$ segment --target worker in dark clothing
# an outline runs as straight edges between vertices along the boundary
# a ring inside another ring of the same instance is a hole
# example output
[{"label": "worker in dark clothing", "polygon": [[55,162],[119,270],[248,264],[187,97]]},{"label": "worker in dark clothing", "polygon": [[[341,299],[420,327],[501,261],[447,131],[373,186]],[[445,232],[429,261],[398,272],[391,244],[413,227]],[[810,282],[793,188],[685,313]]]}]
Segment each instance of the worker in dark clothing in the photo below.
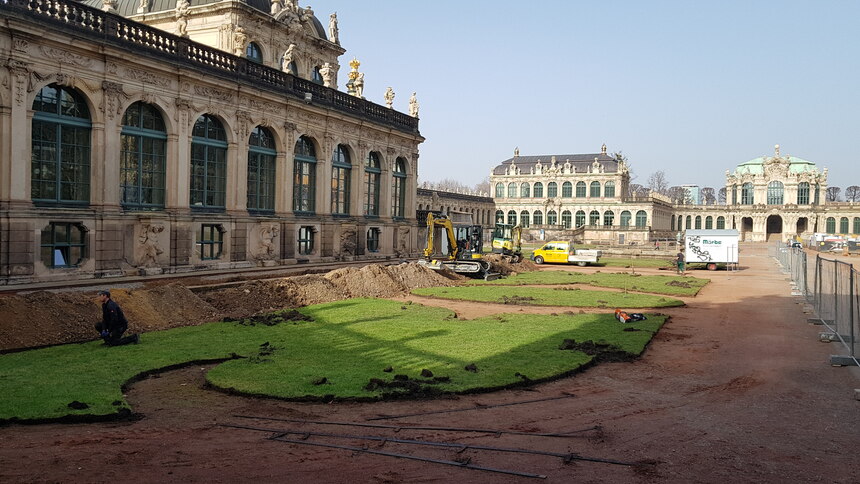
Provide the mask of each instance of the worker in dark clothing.
[{"label": "worker in dark clothing", "polygon": [[127,330],[128,323],[121,309],[117,303],[111,299],[110,291],[105,290],[98,291],[98,299],[102,306],[102,322],[95,325],[95,328],[104,340],[106,346],[116,346],[139,342],[139,335],[133,334],[129,336],[123,337],[123,333]]}]

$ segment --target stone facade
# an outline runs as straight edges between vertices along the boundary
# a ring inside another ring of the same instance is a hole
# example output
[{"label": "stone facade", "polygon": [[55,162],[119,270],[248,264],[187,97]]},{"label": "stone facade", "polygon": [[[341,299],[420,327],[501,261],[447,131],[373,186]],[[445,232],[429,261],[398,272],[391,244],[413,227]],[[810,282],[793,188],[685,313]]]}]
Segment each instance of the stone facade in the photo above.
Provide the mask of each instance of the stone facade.
[{"label": "stone facade", "polygon": [[[328,40],[315,18],[272,15],[240,0],[191,6],[186,37],[176,36],[174,2],[166,11],[128,15],[158,28],[68,0],[27,2],[10,0],[4,6],[4,22],[0,29],[0,226],[0,284],[166,273],[361,258],[388,258],[417,252],[414,240],[418,146],[422,141],[416,118],[321,85],[312,70],[323,62],[335,67],[343,48]],[[242,25],[249,38],[263,53],[262,64],[234,54],[238,46],[225,40]],[[288,42],[297,44],[297,75],[280,70],[276,53]],[[112,2],[117,13],[138,7],[140,2]]]}]

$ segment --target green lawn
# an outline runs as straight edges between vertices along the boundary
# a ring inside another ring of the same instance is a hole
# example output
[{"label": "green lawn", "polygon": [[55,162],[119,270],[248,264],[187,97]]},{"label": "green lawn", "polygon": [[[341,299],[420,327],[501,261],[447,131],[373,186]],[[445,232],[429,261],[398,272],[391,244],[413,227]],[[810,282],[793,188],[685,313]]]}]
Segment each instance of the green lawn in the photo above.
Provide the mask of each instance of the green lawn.
[{"label": "green lawn", "polygon": [[601,257],[599,263],[594,266],[621,267],[648,268],[675,267],[673,258],[669,257],[659,259],[645,258]]},{"label": "green lawn", "polygon": [[[594,358],[583,352],[558,349],[564,339],[610,344],[631,355],[639,355],[666,318],[652,315],[647,321],[630,324],[618,324],[611,315],[536,315],[506,314],[470,321],[457,320],[445,309],[373,299],[355,299],[302,308],[314,321],[286,321],[274,325],[222,322],[143,334],[141,344],[107,348],[98,342],[65,345],[0,356],[0,421],[54,419],[70,416],[113,416],[129,410],[120,387],[140,374],[190,362],[226,358],[234,353],[244,358],[229,360],[212,369],[206,377],[215,386],[247,393],[293,399],[359,398],[375,399],[407,392],[463,392],[494,389],[531,381],[550,379],[573,371]],[[387,387],[397,374],[412,378],[412,387]],[[371,378],[377,378],[384,388],[365,389]],[[85,403],[89,408],[75,410],[67,406],[74,401]],[[431,371],[436,379],[419,376],[423,368]],[[464,370],[473,363],[477,372]]]},{"label": "green lawn", "polygon": [[633,291],[680,296],[695,296],[710,280],[692,277],[661,275],[644,275],[624,273],[590,273],[567,271],[533,271],[519,274],[491,281],[475,280],[467,281],[472,285],[546,285],[569,284],[586,284],[601,287],[606,287],[622,289]]},{"label": "green lawn", "polygon": [[635,308],[684,306],[683,301],[654,295],[605,291],[581,290],[577,288],[557,288],[513,287],[500,285],[422,288],[413,290],[412,294],[449,299],[523,305],[576,307]]}]

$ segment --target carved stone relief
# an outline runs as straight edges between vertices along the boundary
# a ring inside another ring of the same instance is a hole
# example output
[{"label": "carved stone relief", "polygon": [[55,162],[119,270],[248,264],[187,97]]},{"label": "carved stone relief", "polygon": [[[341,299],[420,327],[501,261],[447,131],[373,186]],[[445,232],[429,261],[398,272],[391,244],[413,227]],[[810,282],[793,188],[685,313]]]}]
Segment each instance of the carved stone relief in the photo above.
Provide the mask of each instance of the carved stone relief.
[{"label": "carved stone relief", "polygon": [[108,118],[109,119],[113,119],[115,115],[121,115],[124,102],[130,98],[128,94],[124,92],[122,84],[107,81],[103,81],[102,85],[104,93],[102,102],[100,107]]},{"label": "carved stone relief", "polygon": [[159,240],[159,234],[164,231],[164,225],[160,224],[141,224],[139,230],[139,234],[137,238],[138,243],[135,252],[138,267],[151,268],[160,266],[159,256],[164,253]]},{"label": "carved stone relief", "polygon": [[251,248],[252,257],[257,261],[274,260],[279,257],[278,250],[278,238],[280,231],[279,224],[275,222],[262,222],[250,232],[249,248]]},{"label": "carved stone relief", "polygon": [[93,63],[92,59],[60,49],[56,49],[45,46],[40,46],[40,50],[45,57],[60,63],[71,64],[86,68],[90,68]]}]

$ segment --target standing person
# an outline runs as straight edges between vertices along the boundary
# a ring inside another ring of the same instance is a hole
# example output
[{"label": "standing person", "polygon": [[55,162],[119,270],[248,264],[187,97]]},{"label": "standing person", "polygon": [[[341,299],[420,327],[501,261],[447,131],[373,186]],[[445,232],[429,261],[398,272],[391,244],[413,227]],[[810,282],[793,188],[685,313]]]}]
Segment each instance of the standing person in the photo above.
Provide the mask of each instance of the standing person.
[{"label": "standing person", "polygon": [[102,305],[102,322],[95,325],[95,328],[104,340],[105,344],[109,346],[116,346],[139,342],[139,334],[133,334],[122,338],[123,333],[127,330],[128,324],[127,320],[118,304],[112,300],[110,292],[106,290],[99,290],[97,298]]},{"label": "standing person", "polygon": [[676,261],[677,265],[677,270],[678,274],[684,274],[685,270],[685,259],[683,251],[679,251],[677,255]]}]

